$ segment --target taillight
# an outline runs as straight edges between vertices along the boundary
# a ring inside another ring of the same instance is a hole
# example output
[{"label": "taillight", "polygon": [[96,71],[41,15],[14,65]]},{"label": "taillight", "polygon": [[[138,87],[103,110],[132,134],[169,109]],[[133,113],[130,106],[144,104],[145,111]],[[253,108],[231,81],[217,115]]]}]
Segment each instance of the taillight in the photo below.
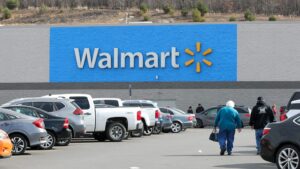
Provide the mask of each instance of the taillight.
[{"label": "taillight", "polygon": [[246,113],[245,116],[246,117],[250,118],[251,115],[248,113]]},{"label": "taillight", "polygon": [[271,128],[264,128],[263,133],[263,135],[266,135],[270,133]]},{"label": "taillight", "polygon": [[33,123],[36,127],[44,129],[45,128],[44,121],[43,119],[38,119],[33,122]]},{"label": "taillight", "polygon": [[137,114],[137,119],[139,122],[142,118],[141,111],[138,111]]},{"label": "taillight", "polygon": [[158,119],[160,117],[160,113],[157,109],[155,112],[155,118]]},{"label": "taillight", "polygon": [[83,111],[79,108],[75,108],[77,109],[72,113],[75,115],[83,115]]},{"label": "taillight", "polygon": [[285,121],[287,118],[287,116],[285,112],[284,114],[280,115],[280,121]]},{"label": "taillight", "polygon": [[68,118],[65,118],[63,126],[63,128],[68,129],[69,127],[69,122]]},{"label": "taillight", "polygon": [[187,119],[188,121],[192,121],[194,117],[192,116],[188,116]]}]

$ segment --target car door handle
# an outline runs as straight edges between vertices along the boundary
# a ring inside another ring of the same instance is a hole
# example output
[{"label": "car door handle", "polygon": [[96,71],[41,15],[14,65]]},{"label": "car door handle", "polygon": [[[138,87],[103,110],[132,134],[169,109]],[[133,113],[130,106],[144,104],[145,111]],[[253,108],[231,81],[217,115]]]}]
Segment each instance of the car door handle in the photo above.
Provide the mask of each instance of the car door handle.
[{"label": "car door handle", "polygon": [[91,113],[87,112],[88,113],[84,113],[84,115],[93,115]]}]

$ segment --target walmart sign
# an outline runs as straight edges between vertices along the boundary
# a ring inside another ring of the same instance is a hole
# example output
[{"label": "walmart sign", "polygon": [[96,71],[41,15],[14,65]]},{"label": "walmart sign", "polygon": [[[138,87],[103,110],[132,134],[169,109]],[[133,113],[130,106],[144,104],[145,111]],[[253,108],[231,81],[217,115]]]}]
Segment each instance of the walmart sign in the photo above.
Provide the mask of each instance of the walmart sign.
[{"label": "walmart sign", "polygon": [[50,32],[50,82],[186,82],[217,81],[237,81],[237,29],[235,24],[202,24],[200,25],[158,25],[136,26],[104,26],[82,27],[51,27]]}]

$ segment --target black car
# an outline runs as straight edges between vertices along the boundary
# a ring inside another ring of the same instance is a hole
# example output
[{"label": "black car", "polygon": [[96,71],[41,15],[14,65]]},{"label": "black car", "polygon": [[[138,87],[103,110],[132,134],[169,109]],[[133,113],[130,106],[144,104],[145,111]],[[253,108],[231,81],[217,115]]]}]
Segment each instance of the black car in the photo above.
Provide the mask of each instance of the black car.
[{"label": "black car", "polygon": [[67,118],[64,118],[53,116],[42,110],[34,107],[19,105],[13,105],[11,106],[3,107],[3,108],[12,110],[16,112],[24,114],[30,116],[44,119],[45,129],[46,129],[48,134],[46,140],[48,141],[44,144],[40,145],[40,148],[45,149],[52,149],[52,148],[55,144],[58,145],[66,146],[70,143],[71,139],[71,131],[69,128],[69,123]]},{"label": "black car", "polygon": [[[212,107],[202,112],[198,113],[195,114],[196,119],[197,121],[196,128],[202,128],[206,126],[213,126],[214,124],[215,119],[217,115],[217,112],[225,105],[219,105],[221,106]],[[237,110],[240,116],[242,123],[243,128],[244,126],[249,125],[251,109],[247,107],[243,106],[235,106],[234,108]]]},{"label": "black car", "polygon": [[300,169],[300,163],[299,165],[300,155],[300,133],[299,135],[300,127],[300,114],[294,116],[283,122],[274,123],[268,124],[265,128],[263,132],[263,136],[261,142],[261,157],[265,160],[277,164],[278,169]]}]

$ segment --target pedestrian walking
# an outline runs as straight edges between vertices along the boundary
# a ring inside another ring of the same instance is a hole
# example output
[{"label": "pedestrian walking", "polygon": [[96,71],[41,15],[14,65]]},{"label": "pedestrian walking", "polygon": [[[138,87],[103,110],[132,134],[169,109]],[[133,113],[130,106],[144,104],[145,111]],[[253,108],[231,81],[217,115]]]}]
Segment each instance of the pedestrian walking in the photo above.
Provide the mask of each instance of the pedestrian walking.
[{"label": "pedestrian walking", "polygon": [[192,106],[189,106],[188,111],[187,109],[187,113],[192,114],[193,114],[193,111]]},{"label": "pedestrian walking", "polygon": [[275,120],[274,115],[272,110],[265,102],[262,96],[257,98],[257,102],[256,104],[252,109],[249,125],[250,125],[252,129],[255,129],[256,142],[257,154],[258,155],[260,154],[261,150],[260,142],[263,135],[263,130],[268,123],[276,121]]},{"label": "pedestrian walking", "polygon": [[233,145],[235,136],[235,130],[238,129],[238,132],[241,132],[241,121],[238,112],[234,109],[235,105],[236,104],[232,101],[231,100],[227,101],[226,106],[220,109],[217,114],[214,125],[214,130],[215,132],[217,127],[219,128],[218,139],[221,151],[220,150],[220,155],[224,155],[227,150],[228,155],[232,154]]},{"label": "pedestrian walking", "polygon": [[276,117],[277,113],[277,108],[276,104],[273,104],[272,106],[272,110],[275,117]]},{"label": "pedestrian walking", "polygon": [[203,106],[199,103],[197,108],[196,109],[196,113],[199,113],[204,111],[205,110]]}]

